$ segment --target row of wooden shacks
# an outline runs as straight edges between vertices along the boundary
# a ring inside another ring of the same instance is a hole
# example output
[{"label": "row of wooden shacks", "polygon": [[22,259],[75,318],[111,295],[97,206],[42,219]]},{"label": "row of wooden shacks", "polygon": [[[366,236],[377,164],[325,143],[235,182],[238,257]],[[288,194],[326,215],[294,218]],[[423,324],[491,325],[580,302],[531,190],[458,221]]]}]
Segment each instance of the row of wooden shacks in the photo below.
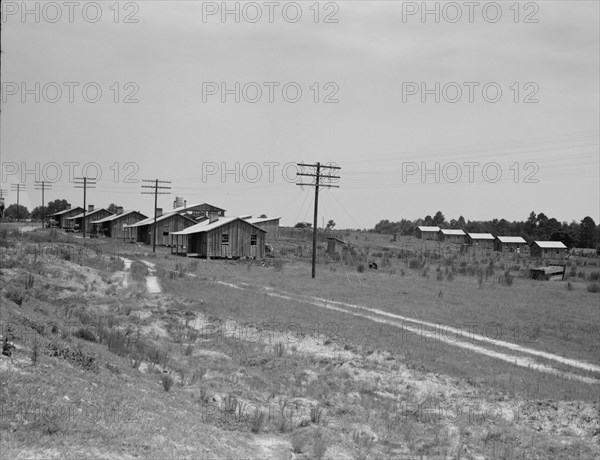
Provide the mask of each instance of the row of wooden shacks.
[{"label": "row of wooden shacks", "polygon": [[417,238],[428,240],[434,240],[442,242],[458,244],[464,246],[467,250],[472,249],[484,251],[493,251],[513,253],[528,253],[533,257],[559,258],[567,255],[567,248],[561,241],[532,241],[529,245],[525,239],[520,236],[495,236],[490,233],[473,233],[465,232],[460,229],[442,229],[437,226],[417,226],[416,233]]},{"label": "row of wooden shacks", "polygon": [[169,246],[173,254],[198,257],[223,258],[238,258],[243,257],[264,258],[267,243],[279,240],[279,218],[254,218],[249,215],[234,217],[225,217],[225,210],[206,203],[189,205],[185,202],[165,214],[161,208],[156,210],[156,222],[154,216],[149,217],[138,211],[126,211],[117,207],[116,214],[104,208],[96,209],[91,204],[85,214],[83,208],[69,206],[64,210],[51,215],[56,227],[72,232],[85,230],[87,234],[117,239],[127,242],[153,245],[156,234],[156,245]]}]

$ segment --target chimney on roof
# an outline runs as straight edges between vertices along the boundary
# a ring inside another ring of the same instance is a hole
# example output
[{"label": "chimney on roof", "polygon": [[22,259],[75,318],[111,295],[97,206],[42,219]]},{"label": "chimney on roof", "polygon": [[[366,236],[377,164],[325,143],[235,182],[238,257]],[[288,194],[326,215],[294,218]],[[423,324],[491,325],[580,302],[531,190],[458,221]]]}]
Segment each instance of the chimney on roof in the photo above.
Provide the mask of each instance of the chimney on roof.
[{"label": "chimney on roof", "polygon": [[161,217],[163,213],[163,209],[161,208],[156,208],[156,217]]},{"label": "chimney on roof", "polygon": [[118,215],[122,214],[124,210],[123,211],[123,207],[120,206],[116,208],[116,214]]},{"label": "chimney on roof", "polygon": [[70,210],[71,208],[71,204],[67,204],[66,206],[66,210]]},{"label": "chimney on roof", "polygon": [[209,219],[209,223],[212,223],[217,221],[218,219],[218,212],[214,211],[209,211],[208,214]]},{"label": "chimney on roof", "polygon": [[95,205],[91,204],[89,205],[88,206],[88,212],[90,212],[94,211],[94,206]]}]

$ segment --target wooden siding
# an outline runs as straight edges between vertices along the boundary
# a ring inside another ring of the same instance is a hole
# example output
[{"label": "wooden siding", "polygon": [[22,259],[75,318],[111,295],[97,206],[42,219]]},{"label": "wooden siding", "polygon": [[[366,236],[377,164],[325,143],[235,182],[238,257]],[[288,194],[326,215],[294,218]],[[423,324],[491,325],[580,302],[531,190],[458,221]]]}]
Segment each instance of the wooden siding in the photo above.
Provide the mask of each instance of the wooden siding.
[{"label": "wooden siding", "polygon": [[130,238],[132,234],[130,229],[124,229],[122,225],[132,225],[147,217],[138,212],[133,212],[124,215],[113,220],[102,224],[102,230],[104,231],[104,235],[108,237],[121,239]]},{"label": "wooden siding", "polygon": [[513,253],[528,253],[529,249],[526,243],[503,243],[497,240],[495,246],[495,250],[500,252]]},{"label": "wooden siding", "polygon": [[55,219],[57,222],[58,226],[62,229],[66,228],[70,228],[74,225],[74,221],[65,219],[69,218],[82,213],[84,209],[80,207],[76,207],[60,215],[55,217]]},{"label": "wooden siding", "polygon": [[[226,258],[237,258],[242,257],[259,258],[263,258],[265,253],[265,232],[259,230],[253,226],[242,220],[236,220],[207,232],[191,234],[188,245],[188,253],[198,254],[201,257]],[[228,234],[228,244],[222,244],[222,234]],[[252,235],[256,235],[256,245],[251,245],[251,239]]]},{"label": "wooden siding", "polygon": [[[175,214],[158,222],[157,221],[156,238],[156,245],[169,246],[171,245],[171,238],[170,233],[180,231],[195,224],[195,222],[178,214]],[[152,245],[153,243],[153,234],[154,222],[137,228],[137,242],[141,242],[145,244]]]},{"label": "wooden siding", "polygon": [[279,220],[274,220],[269,221],[254,223],[257,227],[261,228],[267,232],[265,239],[268,242],[279,241]]},{"label": "wooden siding", "polygon": [[566,256],[566,248],[541,248],[534,244],[531,246],[530,253],[531,257],[552,258],[562,258]]},{"label": "wooden siding", "polygon": [[109,216],[114,214],[106,210],[100,210],[92,214],[86,213],[85,218],[77,219],[79,226],[80,224],[79,231],[83,231],[83,222],[85,222],[85,230],[88,235],[92,230],[92,222],[94,221],[103,219]]}]

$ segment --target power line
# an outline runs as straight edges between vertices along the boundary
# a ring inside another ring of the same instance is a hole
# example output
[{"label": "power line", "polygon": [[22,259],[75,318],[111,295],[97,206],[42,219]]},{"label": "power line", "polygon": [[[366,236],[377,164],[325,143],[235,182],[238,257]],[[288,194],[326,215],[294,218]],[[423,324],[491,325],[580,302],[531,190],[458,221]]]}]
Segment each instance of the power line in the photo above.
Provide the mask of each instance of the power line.
[{"label": "power line", "polygon": [[156,241],[156,233],[157,209],[157,196],[160,194],[170,194],[170,192],[159,192],[159,189],[165,189],[170,190],[172,186],[159,186],[159,184],[164,183],[169,183],[170,185],[171,181],[164,181],[157,179],[152,180],[142,180],[142,182],[151,183],[155,185],[142,185],[142,188],[153,188],[155,192],[150,192],[142,191],[142,194],[154,194],[154,214],[153,237],[153,253],[155,253]]},{"label": "power line", "polygon": [[319,188],[340,188],[336,185],[326,184],[321,183],[321,179],[327,179],[329,180],[340,179],[340,176],[328,174],[322,174],[321,169],[341,170],[340,166],[324,165],[318,162],[315,164],[309,164],[299,163],[298,166],[302,168],[306,167],[314,169],[315,173],[307,173],[301,172],[296,174],[299,176],[314,177],[314,182],[310,184],[302,183],[298,183],[295,185],[304,186],[311,186],[315,188],[314,214],[313,225],[313,237],[312,260],[312,277],[314,280],[316,273],[317,238],[318,212],[318,204]]}]

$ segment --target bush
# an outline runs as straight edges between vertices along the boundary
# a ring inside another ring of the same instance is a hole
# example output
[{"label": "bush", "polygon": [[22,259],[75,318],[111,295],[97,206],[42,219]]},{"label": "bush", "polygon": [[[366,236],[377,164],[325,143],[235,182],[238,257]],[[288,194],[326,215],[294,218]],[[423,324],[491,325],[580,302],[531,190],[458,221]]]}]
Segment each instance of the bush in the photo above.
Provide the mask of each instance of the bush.
[{"label": "bush", "polygon": [[300,454],[303,453],[307,445],[308,437],[303,434],[305,433],[299,432],[294,432],[291,438],[292,452],[296,454]]},{"label": "bush", "polygon": [[174,382],[174,381],[171,376],[167,374],[163,374],[162,379],[162,385],[164,389],[164,390],[168,392],[172,386]]},{"label": "bush", "polygon": [[595,282],[594,282],[587,284],[587,291],[592,293],[596,293],[600,292],[600,284]]},{"label": "bush", "polygon": [[363,273],[365,270],[365,265],[361,263],[360,262],[357,266],[357,272],[359,273]]},{"label": "bush", "polygon": [[324,433],[319,429],[315,434],[313,444],[313,455],[315,459],[320,460],[322,459],[328,447],[329,443]]},{"label": "bush", "polygon": [[10,300],[12,301],[19,306],[21,306],[24,300],[25,302],[26,299],[26,294],[22,291],[20,289],[12,288],[6,292],[6,297]]},{"label": "bush", "polygon": [[265,419],[265,415],[263,411],[256,409],[251,422],[251,429],[252,433],[257,434],[259,433],[262,428],[264,424]]},{"label": "bush", "polygon": [[98,340],[96,336],[93,332],[93,331],[87,328],[83,327],[82,327],[75,331],[74,336],[87,341],[93,342],[97,342]]},{"label": "bush", "polygon": [[600,272],[596,271],[594,271],[590,273],[589,277],[590,281],[596,281],[600,280]]}]

